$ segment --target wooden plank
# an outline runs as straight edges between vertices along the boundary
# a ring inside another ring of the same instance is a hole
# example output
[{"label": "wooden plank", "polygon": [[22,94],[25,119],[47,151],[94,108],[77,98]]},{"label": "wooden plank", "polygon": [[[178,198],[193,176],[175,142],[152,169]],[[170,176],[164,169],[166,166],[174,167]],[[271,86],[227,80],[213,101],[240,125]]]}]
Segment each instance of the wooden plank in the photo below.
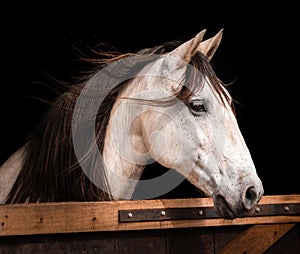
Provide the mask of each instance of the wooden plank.
[{"label": "wooden plank", "polygon": [[268,249],[263,253],[266,254],[270,254],[279,253],[279,254],[286,253],[284,254],[291,253],[289,254],[295,253],[299,253],[300,247],[300,224],[298,223],[291,229],[285,234]]},{"label": "wooden plank", "polygon": [[255,225],[250,228],[242,233],[233,240],[217,254],[233,254],[231,253],[240,254],[245,254],[243,253],[252,254],[259,254],[263,253],[268,249],[286,233],[293,227],[297,224],[290,223],[292,224],[282,224],[260,225]]},{"label": "wooden plank", "polygon": [[79,254],[87,253],[116,254],[140,253],[149,254],[157,253],[155,254],[165,253],[166,247],[166,239],[159,234],[159,232],[131,231],[120,231],[116,232],[106,232],[84,233],[59,234],[39,235],[13,236],[0,237],[0,254],[18,254],[39,253],[43,254],[50,253],[62,253]]},{"label": "wooden plank", "polygon": [[[300,222],[300,216],[290,215],[251,217],[239,218],[232,220],[226,220],[221,218],[209,219],[178,220],[164,221],[141,222],[119,223],[118,218],[118,210],[137,209],[188,207],[209,207],[213,206],[213,202],[211,198],[194,198],[192,199],[176,199],[146,200],[99,202],[71,202],[28,204],[0,205],[0,236],[61,233],[110,231],[127,230],[160,229],[169,228],[207,227],[212,226],[226,226],[239,225],[285,223],[295,223]],[[295,203],[300,203],[300,195],[284,195],[282,196],[265,196],[261,199],[260,204]]]},{"label": "wooden plank", "polygon": [[[197,254],[201,253],[202,254],[209,254],[214,253],[214,231],[209,228],[189,228],[187,229],[182,229],[165,230],[167,238],[167,247],[165,253],[168,254],[176,254],[180,253]],[[156,254],[156,252],[151,252]]]},{"label": "wooden plank", "polygon": [[[250,228],[253,225],[242,225],[244,226],[222,227],[184,228],[178,229],[130,231],[102,232],[80,233],[58,234],[37,235],[7,236],[0,237],[0,253],[6,254],[37,253],[65,253],[80,254],[84,253],[119,254],[134,254],[139,253],[148,254],[174,254],[183,253],[194,254],[199,253],[203,254],[220,253],[220,250],[244,231]],[[297,224],[282,237],[264,253],[266,254],[283,253],[298,253],[300,248],[299,234],[300,224]]]},{"label": "wooden plank", "polygon": [[199,249],[202,254],[209,254],[214,253],[214,235],[211,228],[186,228],[181,229],[153,230],[131,231],[101,232],[81,233],[59,234],[36,235],[10,236],[0,237],[0,254],[18,254],[39,253],[43,254],[50,253],[63,253],[80,254],[87,253],[116,254],[176,254],[180,253],[199,254]]},{"label": "wooden plank", "polygon": [[221,226],[217,227],[214,227],[215,239],[214,245],[215,249],[213,253],[217,254],[218,253],[228,244],[232,241],[239,235],[246,230],[253,226],[254,225],[241,225],[239,226],[225,227]]}]

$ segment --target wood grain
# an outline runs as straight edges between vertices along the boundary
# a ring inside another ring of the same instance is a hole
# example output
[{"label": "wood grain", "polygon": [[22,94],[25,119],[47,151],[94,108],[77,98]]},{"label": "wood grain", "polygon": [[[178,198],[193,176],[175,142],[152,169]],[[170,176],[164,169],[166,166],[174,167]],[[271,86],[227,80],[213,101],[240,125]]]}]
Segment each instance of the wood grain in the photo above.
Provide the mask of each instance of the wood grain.
[{"label": "wood grain", "polygon": [[255,225],[248,229],[243,232],[222,249],[218,254],[233,254],[231,253],[240,254],[262,254],[268,249],[285,234],[293,227],[297,224],[290,223],[292,224],[281,224],[259,225]]},{"label": "wood grain", "polygon": [[[155,200],[124,201],[96,202],[72,202],[28,204],[0,205],[0,236],[42,234],[64,233],[87,232],[114,231],[154,229],[177,228],[202,227],[242,225],[263,224],[292,223],[300,222],[300,216],[290,215],[251,217],[239,218],[232,220],[226,220],[221,218],[209,219],[178,220],[162,221],[140,222],[119,223],[118,218],[118,211],[130,209],[142,209],[186,207],[209,207],[213,206],[213,202],[211,198],[194,198],[192,199],[177,199],[171,200],[167,199]],[[281,195],[279,196],[265,196],[261,199],[260,204],[295,203],[300,203],[300,195]]]}]

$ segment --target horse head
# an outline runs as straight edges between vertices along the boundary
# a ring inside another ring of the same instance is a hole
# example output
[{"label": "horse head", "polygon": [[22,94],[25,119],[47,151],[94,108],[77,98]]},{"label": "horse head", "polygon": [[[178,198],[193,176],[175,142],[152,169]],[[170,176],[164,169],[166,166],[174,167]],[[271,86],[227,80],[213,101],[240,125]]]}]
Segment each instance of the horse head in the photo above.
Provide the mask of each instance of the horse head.
[{"label": "horse head", "polygon": [[[158,57],[156,61],[145,67],[122,94],[119,98],[134,98],[124,111],[120,110],[120,106],[124,101],[117,103],[113,112],[115,119],[121,119],[121,115],[132,113],[127,124],[131,148],[125,157],[130,157],[134,154],[141,159],[139,165],[152,158],[165,167],[174,169],[207,195],[213,197],[214,203],[218,213],[225,218],[241,217],[251,213],[263,194],[263,188],[247,146],[239,128],[237,120],[232,107],[232,99],[225,87],[210,68],[210,61],[218,47],[222,37],[223,29],[212,38],[202,41],[205,31],[204,29],[192,39],[179,45],[174,49]],[[117,120],[115,132],[120,132],[121,123]],[[202,68],[195,68],[197,62],[202,62]],[[126,142],[121,137],[120,141],[114,143]],[[159,100],[162,105],[154,103]]]}]

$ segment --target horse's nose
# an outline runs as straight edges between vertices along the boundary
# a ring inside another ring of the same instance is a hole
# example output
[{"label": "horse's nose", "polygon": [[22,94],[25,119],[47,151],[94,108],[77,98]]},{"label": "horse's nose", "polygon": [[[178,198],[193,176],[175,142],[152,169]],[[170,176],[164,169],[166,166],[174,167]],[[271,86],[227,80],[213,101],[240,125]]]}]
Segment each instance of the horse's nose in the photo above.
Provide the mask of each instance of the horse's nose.
[{"label": "horse's nose", "polygon": [[260,188],[256,188],[253,186],[249,186],[251,187],[248,187],[244,195],[243,200],[243,205],[246,210],[250,210],[257,204],[260,199],[262,195],[262,192],[258,189]]}]

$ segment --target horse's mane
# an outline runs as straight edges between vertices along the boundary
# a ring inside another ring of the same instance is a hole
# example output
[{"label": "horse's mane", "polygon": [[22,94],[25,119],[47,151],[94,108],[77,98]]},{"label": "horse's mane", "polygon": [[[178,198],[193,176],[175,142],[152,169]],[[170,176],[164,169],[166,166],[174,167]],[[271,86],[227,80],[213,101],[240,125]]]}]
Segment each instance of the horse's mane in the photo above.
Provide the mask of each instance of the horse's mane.
[{"label": "horse's mane", "polygon": [[[87,81],[94,77],[93,75],[114,61],[118,61],[129,56],[145,56],[157,54],[163,54],[172,50],[182,43],[178,41],[173,41],[151,48],[145,49],[133,54],[122,54],[116,51],[106,52],[97,52],[101,58],[94,59],[88,59],[88,63],[93,63],[94,67],[93,71],[83,77],[80,81],[68,87],[66,92],[65,88],[51,106],[37,127],[28,138],[23,161],[23,165],[14,185],[7,198],[6,203],[73,201],[88,201],[111,200],[112,198],[109,194],[103,191],[90,181],[81,168],[74,151],[72,137],[72,120],[74,108],[78,97]],[[199,88],[199,84],[202,84],[202,76],[206,76],[217,92],[221,95],[220,98],[230,101],[223,88],[223,84],[217,77],[212,66],[201,53],[197,53],[192,59],[190,64],[194,66],[197,71],[194,73],[186,73],[186,75],[193,78],[189,80],[189,89],[184,88],[176,94],[176,97],[184,101],[189,97],[192,91]],[[128,83],[127,81],[120,84],[110,91],[102,103],[97,115],[96,124],[96,141],[100,152],[103,152],[104,141],[106,129],[110,116],[111,110],[118,95]],[[124,66],[124,69],[119,71],[127,74],[133,70],[137,72],[150,61],[146,56],[145,58],[138,58],[137,62],[130,62],[129,66]],[[105,172],[100,172],[99,176],[102,180],[102,184],[106,184]],[[199,71],[204,75],[195,75]]]}]

